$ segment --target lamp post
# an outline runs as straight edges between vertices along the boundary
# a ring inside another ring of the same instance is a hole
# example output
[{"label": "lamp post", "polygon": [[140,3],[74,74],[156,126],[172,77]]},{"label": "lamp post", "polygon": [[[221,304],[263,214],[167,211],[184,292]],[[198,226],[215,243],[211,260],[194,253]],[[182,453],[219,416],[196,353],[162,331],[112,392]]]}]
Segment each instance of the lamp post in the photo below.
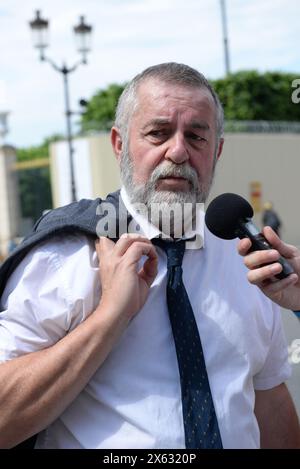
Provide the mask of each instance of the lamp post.
[{"label": "lamp post", "polygon": [[4,111],[0,112],[0,147],[5,141],[5,137],[9,131],[7,123],[7,120],[9,113],[8,111]]},{"label": "lamp post", "polygon": [[230,71],[229,46],[228,43],[227,18],[226,13],[226,7],[225,0],[220,0],[221,8],[222,23],[223,33],[224,51],[225,63],[225,67],[226,75],[229,75]]},{"label": "lamp post", "polygon": [[45,56],[45,50],[48,46],[48,37],[49,21],[42,18],[39,9],[36,12],[36,17],[29,23],[33,36],[33,46],[38,49],[40,54],[40,60],[48,62],[56,71],[61,73],[63,77],[65,105],[66,125],[69,156],[71,187],[71,200],[76,202],[76,189],[74,173],[73,148],[73,144],[71,120],[71,115],[74,113],[70,110],[69,87],[68,77],[70,73],[74,72],[80,64],[87,64],[87,54],[90,50],[90,44],[92,28],[91,26],[85,23],[84,16],[80,16],[79,24],[73,27],[73,29],[77,43],[77,50],[82,56],[81,60],[69,68],[64,62],[61,68],[51,59]]}]

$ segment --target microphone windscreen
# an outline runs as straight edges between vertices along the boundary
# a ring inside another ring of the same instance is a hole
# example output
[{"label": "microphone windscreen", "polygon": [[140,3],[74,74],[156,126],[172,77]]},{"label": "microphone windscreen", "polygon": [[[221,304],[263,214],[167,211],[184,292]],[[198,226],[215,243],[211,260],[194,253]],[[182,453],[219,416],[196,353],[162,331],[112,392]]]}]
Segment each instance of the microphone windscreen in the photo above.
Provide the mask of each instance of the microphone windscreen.
[{"label": "microphone windscreen", "polygon": [[205,221],[208,228],[214,235],[220,238],[229,240],[237,237],[236,230],[238,227],[239,220],[243,219],[252,218],[253,214],[253,210],[250,204],[242,197],[233,193],[225,193],[216,197],[208,206],[205,217]]}]

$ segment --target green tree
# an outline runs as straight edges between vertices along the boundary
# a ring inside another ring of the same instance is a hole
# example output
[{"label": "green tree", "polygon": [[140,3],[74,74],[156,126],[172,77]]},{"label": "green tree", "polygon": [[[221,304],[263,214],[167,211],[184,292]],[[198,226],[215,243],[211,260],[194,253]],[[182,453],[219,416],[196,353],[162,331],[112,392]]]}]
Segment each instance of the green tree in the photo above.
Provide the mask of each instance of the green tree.
[{"label": "green tree", "polygon": [[260,73],[254,70],[252,71],[242,71],[230,74],[228,77],[212,81],[213,85],[217,92],[224,106],[225,118],[229,120],[255,120],[278,121],[299,121],[300,117],[300,106],[295,105],[291,99],[292,89],[292,81],[298,76],[292,73],[272,72]]},{"label": "green tree", "polygon": [[[293,103],[291,99],[291,95],[293,90],[292,83],[298,76],[292,73],[274,72],[261,73],[255,70],[241,71],[231,74],[227,77],[211,81],[218,94],[224,106],[226,120],[238,120],[295,121],[300,121],[300,106]],[[101,89],[94,94],[88,103],[86,110],[81,119],[81,131],[96,130],[109,130],[114,118],[115,109],[118,99],[122,92],[125,85],[111,84],[105,89]]]},{"label": "green tree", "polygon": [[55,135],[45,138],[41,145],[33,146],[26,148],[19,148],[16,150],[17,156],[17,161],[20,162],[38,159],[43,158],[49,158],[49,145],[53,142],[60,140],[64,138],[61,134],[55,134]]},{"label": "green tree", "polygon": [[105,89],[101,89],[94,94],[87,104],[86,110],[83,114],[81,120],[81,131],[96,130],[109,130],[114,119],[115,109],[119,98],[125,86],[125,85],[111,84]]}]

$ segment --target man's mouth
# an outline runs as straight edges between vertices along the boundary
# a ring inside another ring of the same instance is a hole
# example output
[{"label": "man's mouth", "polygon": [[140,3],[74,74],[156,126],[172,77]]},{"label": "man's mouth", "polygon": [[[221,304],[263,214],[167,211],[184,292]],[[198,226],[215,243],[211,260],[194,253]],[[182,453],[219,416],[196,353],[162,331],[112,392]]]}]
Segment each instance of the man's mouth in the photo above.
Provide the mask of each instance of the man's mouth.
[{"label": "man's mouth", "polygon": [[172,175],[168,175],[170,176],[166,176],[159,178],[158,183],[161,189],[173,189],[171,188],[178,189],[176,190],[181,189],[186,190],[189,186],[189,182],[186,178],[178,176]]}]

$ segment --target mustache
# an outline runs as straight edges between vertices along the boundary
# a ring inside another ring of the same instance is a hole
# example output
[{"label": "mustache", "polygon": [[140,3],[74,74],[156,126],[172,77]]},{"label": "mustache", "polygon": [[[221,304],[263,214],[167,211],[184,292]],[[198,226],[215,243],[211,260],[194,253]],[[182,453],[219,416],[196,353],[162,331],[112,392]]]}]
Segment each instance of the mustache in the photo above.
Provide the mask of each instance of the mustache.
[{"label": "mustache", "polygon": [[186,179],[187,181],[191,183],[193,187],[198,187],[198,176],[196,171],[191,166],[186,163],[179,165],[169,162],[164,162],[154,169],[150,179],[150,183],[156,183],[160,179],[167,177],[178,177]]}]

